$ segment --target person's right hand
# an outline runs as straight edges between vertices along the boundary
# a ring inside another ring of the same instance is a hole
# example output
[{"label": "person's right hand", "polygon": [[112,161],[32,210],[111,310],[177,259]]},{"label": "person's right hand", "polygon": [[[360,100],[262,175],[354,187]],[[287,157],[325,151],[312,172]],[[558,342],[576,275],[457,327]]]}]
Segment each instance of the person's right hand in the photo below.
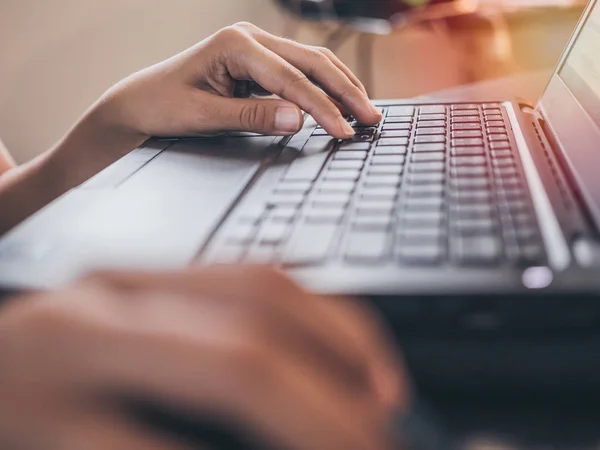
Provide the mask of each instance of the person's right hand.
[{"label": "person's right hand", "polygon": [[68,289],[14,300],[0,312],[0,447],[24,450],[176,450],[192,447],[136,423],[108,400],[123,394],[147,400],[192,418],[210,414],[250,428],[258,437],[278,448],[294,450],[388,450],[386,427],[391,412],[408,404],[407,381],[397,356],[369,311],[352,300],[325,298],[308,293],[280,273],[267,268],[241,267],[217,267],[165,274],[147,273],[109,273],[93,276]]}]

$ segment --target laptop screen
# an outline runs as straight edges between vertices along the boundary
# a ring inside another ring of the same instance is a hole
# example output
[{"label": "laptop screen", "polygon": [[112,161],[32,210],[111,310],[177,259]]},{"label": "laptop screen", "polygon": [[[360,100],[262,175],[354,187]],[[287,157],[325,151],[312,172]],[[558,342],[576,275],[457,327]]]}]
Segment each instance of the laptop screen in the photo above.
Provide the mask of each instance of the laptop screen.
[{"label": "laptop screen", "polygon": [[560,76],[579,102],[600,126],[600,3],[595,3],[573,47],[560,72]]}]

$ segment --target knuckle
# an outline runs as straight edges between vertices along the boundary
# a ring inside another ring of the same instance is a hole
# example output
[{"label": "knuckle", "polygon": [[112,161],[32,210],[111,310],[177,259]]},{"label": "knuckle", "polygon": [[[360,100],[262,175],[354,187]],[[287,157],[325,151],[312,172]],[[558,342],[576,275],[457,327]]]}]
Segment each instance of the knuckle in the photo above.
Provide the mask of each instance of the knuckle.
[{"label": "knuckle", "polygon": [[273,119],[272,118],[268,107],[258,102],[254,102],[243,106],[240,119],[242,127],[249,129],[269,130],[272,126]]},{"label": "knuckle", "polygon": [[233,27],[240,28],[240,29],[248,31],[253,32],[260,30],[257,26],[249,22],[245,21],[241,21],[234,24]]},{"label": "knuckle", "polygon": [[247,32],[243,28],[236,25],[232,25],[222,29],[215,34],[215,38],[223,41],[228,44],[234,42],[243,42],[249,39]]},{"label": "knuckle", "polygon": [[333,51],[326,47],[316,47],[316,51],[317,50],[322,54],[331,59],[335,57],[335,53]]}]

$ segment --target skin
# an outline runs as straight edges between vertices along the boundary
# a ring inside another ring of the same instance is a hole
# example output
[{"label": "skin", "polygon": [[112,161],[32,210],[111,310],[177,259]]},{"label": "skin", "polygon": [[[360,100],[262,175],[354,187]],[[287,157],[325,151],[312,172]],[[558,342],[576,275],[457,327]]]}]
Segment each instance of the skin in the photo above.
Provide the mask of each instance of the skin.
[{"label": "skin", "polygon": [[[208,414],[224,417],[233,424],[245,424],[261,440],[289,450],[385,450],[390,448],[385,427],[392,413],[409,405],[408,381],[397,355],[377,318],[357,300],[320,297],[304,290],[282,274],[266,267],[216,267],[169,273],[120,272],[96,274],[61,290],[12,299],[0,311],[0,447],[21,450],[185,450],[193,446],[135,421],[117,401],[135,396],[192,418]],[[277,135],[293,134],[301,128],[301,109],[310,113],[332,135],[341,139],[351,137],[341,113],[350,113],[367,125],[381,120],[357,78],[329,50],[300,45],[268,34],[246,22],[225,29],[178,55],[129,77],[109,90],[54,147],[17,169],[5,148],[0,147],[0,234],[154,136],[195,136],[233,129]],[[280,98],[232,98],[241,80],[252,80]]]},{"label": "skin", "polygon": [[[5,152],[0,152],[0,234],[5,232],[68,190],[78,185],[140,145],[151,136],[194,136],[231,130],[250,131],[273,135],[287,135],[296,133],[302,126],[301,110],[308,112],[333,136],[342,139],[351,137],[354,133],[342,116],[341,110],[350,113],[365,124],[375,124],[381,120],[381,115],[369,100],[363,85],[339,59],[327,49],[307,46],[271,35],[248,23],[241,23],[224,29],[193,47],[172,58],[133,75],[110,89],[88,111],[61,141],[32,161],[16,168]],[[280,99],[232,98],[236,85],[240,80],[252,80],[270,92],[279,95]]]},{"label": "skin", "polygon": [[125,392],[190,417],[209,413],[249,427],[260,441],[291,450],[381,450],[393,448],[387,440],[386,427],[392,411],[408,404],[407,382],[398,358],[377,319],[360,303],[345,299],[320,297],[304,290],[275,270],[262,267],[218,267],[174,273],[106,273],[94,275],[65,290],[14,300],[0,314],[0,396],[0,448],[35,450],[122,449],[180,450],[193,448],[188,443],[162,435],[134,420],[110,400]]}]

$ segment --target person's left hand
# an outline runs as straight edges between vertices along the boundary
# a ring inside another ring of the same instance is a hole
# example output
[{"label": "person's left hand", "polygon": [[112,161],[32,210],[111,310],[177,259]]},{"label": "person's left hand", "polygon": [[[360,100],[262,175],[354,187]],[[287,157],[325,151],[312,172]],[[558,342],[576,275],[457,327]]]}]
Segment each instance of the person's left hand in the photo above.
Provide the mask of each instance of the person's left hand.
[{"label": "person's left hand", "polygon": [[[370,125],[378,123],[382,116],[369,100],[363,85],[341,61],[328,49],[304,45],[272,35],[251,24],[241,23],[223,29],[195,46],[172,58],[133,75],[109,90],[97,107],[121,129],[127,129],[145,136],[191,136],[232,130],[256,132],[271,135],[288,135],[299,131],[302,125],[301,109],[308,112],[335,138],[347,138],[355,134],[339,110],[352,114],[360,122]],[[277,95],[282,99],[234,98],[236,83],[250,79],[268,91]]]}]

